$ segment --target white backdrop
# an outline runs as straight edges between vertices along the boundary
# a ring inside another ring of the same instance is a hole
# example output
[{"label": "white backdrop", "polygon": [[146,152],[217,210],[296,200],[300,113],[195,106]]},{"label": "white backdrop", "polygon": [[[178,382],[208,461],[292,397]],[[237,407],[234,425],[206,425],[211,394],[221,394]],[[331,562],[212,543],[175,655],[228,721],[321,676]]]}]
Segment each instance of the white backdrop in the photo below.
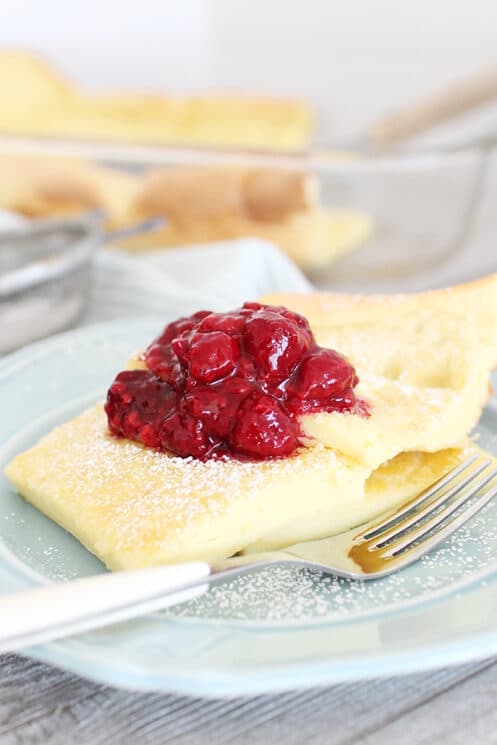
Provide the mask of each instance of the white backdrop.
[{"label": "white backdrop", "polygon": [[0,46],[18,46],[38,49],[59,63],[67,73],[84,83],[104,89],[111,86],[174,90],[219,88],[236,90],[306,94],[319,104],[330,136],[352,135],[372,116],[497,60],[497,0],[419,0],[412,2],[389,0],[71,0],[0,0]]}]

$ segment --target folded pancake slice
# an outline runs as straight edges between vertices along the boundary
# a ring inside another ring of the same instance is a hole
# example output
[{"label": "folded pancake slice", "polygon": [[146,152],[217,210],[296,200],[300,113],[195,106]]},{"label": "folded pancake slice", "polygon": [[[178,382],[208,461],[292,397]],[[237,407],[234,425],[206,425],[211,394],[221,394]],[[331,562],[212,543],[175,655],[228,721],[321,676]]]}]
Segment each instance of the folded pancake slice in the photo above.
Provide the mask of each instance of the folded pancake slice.
[{"label": "folded pancake slice", "polygon": [[352,527],[402,502],[432,483],[465,457],[468,430],[475,424],[488,395],[489,373],[495,362],[497,347],[497,276],[452,290],[380,299],[321,296],[273,298],[307,314],[320,342],[330,344],[347,354],[363,379],[362,394],[368,398],[369,417],[354,413],[309,414],[301,418],[306,442],[290,456],[246,463],[230,458],[204,461],[173,456],[108,434],[107,419],[99,405],[53,431],[27,452],[16,456],[5,472],[23,496],[69,531],[114,570],[194,559],[220,560],[238,551],[266,550],[321,537]]},{"label": "folded pancake slice", "polygon": [[312,414],[302,418],[302,426],[307,435],[374,468],[405,450],[435,451],[449,447],[457,447],[476,423],[489,396],[489,374],[497,363],[497,275],[454,288],[402,296],[356,296],[317,294],[301,295],[278,294],[264,297],[262,302],[285,305],[307,317],[320,344],[337,349],[353,362],[360,380],[355,392],[371,404],[371,415],[365,418],[343,414]]},{"label": "folded pancake slice", "polygon": [[414,452],[404,452],[372,471],[360,492],[355,494],[341,492],[331,495],[329,504],[322,506],[314,513],[309,513],[305,517],[284,522],[278,529],[265,533],[259,540],[245,548],[243,553],[263,552],[285,547],[308,540],[314,540],[327,537],[354,527],[414,497],[433,484],[475,451],[474,445],[468,442],[468,447],[439,450],[435,453]]},{"label": "folded pancake slice", "polygon": [[359,493],[368,471],[326,448],[304,448],[297,456],[281,460],[253,463],[202,461],[169,456],[128,441],[109,437],[104,409],[99,405],[58,428],[44,438],[31,450],[16,457],[6,470],[7,475],[28,500],[72,533],[112,569],[126,569],[155,564],[196,559],[214,559],[229,556],[260,537],[265,530],[278,527],[282,515],[291,514],[297,518],[305,514],[311,503],[313,511],[323,506],[334,491],[350,494]]},{"label": "folded pancake slice", "polygon": [[324,447],[302,448],[299,453],[288,458],[264,462],[202,461],[169,456],[126,440],[118,440],[108,435],[106,418],[100,404],[54,430],[29,451],[17,456],[6,469],[6,474],[27,500],[73,534],[111,569],[127,569],[199,559],[214,561],[227,557],[251,544],[268,549],[337,532],[381,512],[427,485],[451,468],[460,457],[460,451],[448,451],[435,457],[415,453],[405,457],[400,469],[407,480],[401,482],[388,479],[389,468],[395,474],[396,464],[389,466],[381,479],[367,481],[370,469]]}]

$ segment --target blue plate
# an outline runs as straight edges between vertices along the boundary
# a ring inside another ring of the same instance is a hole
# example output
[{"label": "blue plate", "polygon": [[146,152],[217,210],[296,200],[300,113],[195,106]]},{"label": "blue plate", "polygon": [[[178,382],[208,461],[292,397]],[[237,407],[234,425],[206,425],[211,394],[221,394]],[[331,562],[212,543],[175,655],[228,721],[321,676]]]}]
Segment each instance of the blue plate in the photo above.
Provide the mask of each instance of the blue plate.
[{"label": "blue plate", "polygon": [[[497,502],[488,507],[435,552],[413,566],[389,578],[371,583],[350,583],[313,572],[284,568],[263,571],[211,590],[207,595],[165,613],[28,650],[28,654],[98,681],[126,687],[164,690],[203,696],[252,694],[382,675],[390,675],[440,666],[497,653]],[[163,316],[101,324],[63,334],[14,354],[0,362],[0,471],[14,454],[29,447],[43,434],[103,396],[111,380],[132,352],[142,348],[169,320]],[[0,476],[0,592],[5,593],[35,583],[64,580],[105,571],[100,562],[86,551],[75,539],[23,501],[4,478]],[[478,429],[481,445],[497,455],[497,407],[492,400],[485,410]]]}]

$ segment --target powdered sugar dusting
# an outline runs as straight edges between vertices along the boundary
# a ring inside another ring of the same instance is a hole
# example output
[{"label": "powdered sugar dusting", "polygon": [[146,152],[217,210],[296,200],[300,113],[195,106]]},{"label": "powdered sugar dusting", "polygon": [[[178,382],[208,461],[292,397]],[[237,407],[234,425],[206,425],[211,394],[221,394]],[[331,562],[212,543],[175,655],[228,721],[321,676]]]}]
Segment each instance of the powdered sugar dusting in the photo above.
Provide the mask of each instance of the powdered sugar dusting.
[{"label": "powdered sugar dusting", "polygon": [[350,619],[354,617],[388,612],[413,603],[417,603],[444,592],[451,592],[466,581],[470,583],[479,572],[497,570],[497,505],[491,504],[441,546],[410,567],[381,580],[365,582],[350,581],[324,574],[318,571],[283,566],[263,570],[214,587],[206,595],[168,611],[168,615],[183,617],[212,618],[246,622],[287,623]]},{"label": "powdered sugar dusting", "polygon": [[[127,566],[122,562],[123,552],[128,556],[142,552],[142,556],[137,558],[136,565],[164,560],[177,561],[195,557],[194,537],[187,529],[206,515],[214,523],[231,512],[233,507],[247,500],[257,502],[276,478],[281,485],[300,477],[303,484],[309,471],[332,471],[337,459],[333,452],[321,447],[304,448],[301,453],[289,458],[259,462],[239,462],[230,458],[205,461],[176,457],[141,446],[131,441],[114,439],[107,432],[105,417],[100,404],[51,432],[31,451],[17,458],[12,476],[25,484],[33,483],[35,492],[42,495],[38,504],[49,514],[56,514],[58,520],[112,567]],[[217,540],[222,530],[215,525],[205,539]],[[234,537],[233,551],[244,546],[236,544],[241,535]],[[135,555],[130,560],[134,566]]]}]

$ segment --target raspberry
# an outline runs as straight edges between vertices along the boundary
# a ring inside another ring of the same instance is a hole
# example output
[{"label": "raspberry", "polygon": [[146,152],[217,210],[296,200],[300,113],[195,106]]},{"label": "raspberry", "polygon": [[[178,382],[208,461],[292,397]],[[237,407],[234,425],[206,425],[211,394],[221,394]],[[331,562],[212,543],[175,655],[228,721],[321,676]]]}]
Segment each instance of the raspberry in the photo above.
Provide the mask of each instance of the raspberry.
[{"label": "raspberry", "polygon": [[176,394],[169,385],[155,376],[152,372],[145,370],[130,370],[119,373],[108,392],[105,408],[108,417],[109,427],[112,433],[141,442],[149,447],[160,447],[158,429],[162,421],[176,405]]},{"label": "raspberry", "polygon": [[185,331],[180,335],[176,337],[170,342],[170,346],[176,355],[182,365],[187,366],[190,359],[190,338],[193,330]]},{"label": "raspberry", "polygon": [[263,308],[273,308],[274,306],[265,305],[255,301],[249,301],[244,303],[242,307],[243,309],[247,309],[253,311],[259,310]]},{"label": "raspberry", "polygon": [[309,346],[315,343],[314,336],[309,324],[308,320],[303,316],[295,312],[289,310],[283,307],[279,308],[282,315],[289,320],[296,324],[300,329],[302,334],[307,341],[308,346]]},{"label": "raspberry", "polygon": [[188,411],[193,417],[202,420],[207,431],[211,434],[224,439],[228,438],[234,423],[234,418],[242,401],[251,390],[251,385],[246,381],[240,378],[232,378],[224,382],[221,388],[203,387],[197,387],[185,396],[185,404]]},{"label": "raspberry", "polygon": [[345,358],[333,350],[322,348],[317,348],[304,357],[289,387],[289,392],[301,399],[316,399],[320,401],[341,396],[346,390],[354,387],[358,381],[353,367]]},{"label": "raspberry", "polygon": [[227,313],[213,313],[205,317],[198,326],[198,332],[217,331],[222,331],[228,334],[233,335],[241,334],[244,328],[246,320],[251,314],[249,310],[239,309],[238,311]]},{"label": "raspberry", "polygon": [[192,337],[189,356],[189,372],[196,380],[202,383],[210,383],[230,375],[235,369],[236,363],[240,356],[240,348],[235,339],[221,331],[214,331],[209,333],[199,333]]},{"label": "raspberry", "polygon": [[294,322],[287,319],[276,309],[263,308],[255,312],[246,324],[245,336],[247,348],[257,362],[260,369],[264,375],[277,382],[281,381],[290,376],[291,373],[309,347],[309,340],[307,334]]},{"label": "raspberry", "polygon": [[187,317],[182,317],[168,324],[161,333],[152,343],[149,348],[155,345],[160,345],[162,346],[170,343],[175,338],[191,330],[203,319],[207,316],[211,315],[211,311],[202,310],[195,313],[191,316]]},{"label": "raspberry", "polygon": [[294,451],[298,444],[298,426],[283,410],[279,402],[270,396],[257,394],[246,399],[238,411],[234,428],[231,436],[230,443],[233,452],[251,456],[255,458],[264,458],[288,455]]},{"label": "raspberry", "polygon": [[208,435],[201,421],[178,411],[173,411],[162,423],[159,433],[160,444],[167,450],[182,457],[192,456],[198,458],[204,458],[221,443]]},{"label": "raspberry", "polygon": [[184,381],[184,372],[180,361],[177,355],[170,345],[163,345],[155,342],[146,349],[145,360],[147,367],[176,390],[180,389]]}]

